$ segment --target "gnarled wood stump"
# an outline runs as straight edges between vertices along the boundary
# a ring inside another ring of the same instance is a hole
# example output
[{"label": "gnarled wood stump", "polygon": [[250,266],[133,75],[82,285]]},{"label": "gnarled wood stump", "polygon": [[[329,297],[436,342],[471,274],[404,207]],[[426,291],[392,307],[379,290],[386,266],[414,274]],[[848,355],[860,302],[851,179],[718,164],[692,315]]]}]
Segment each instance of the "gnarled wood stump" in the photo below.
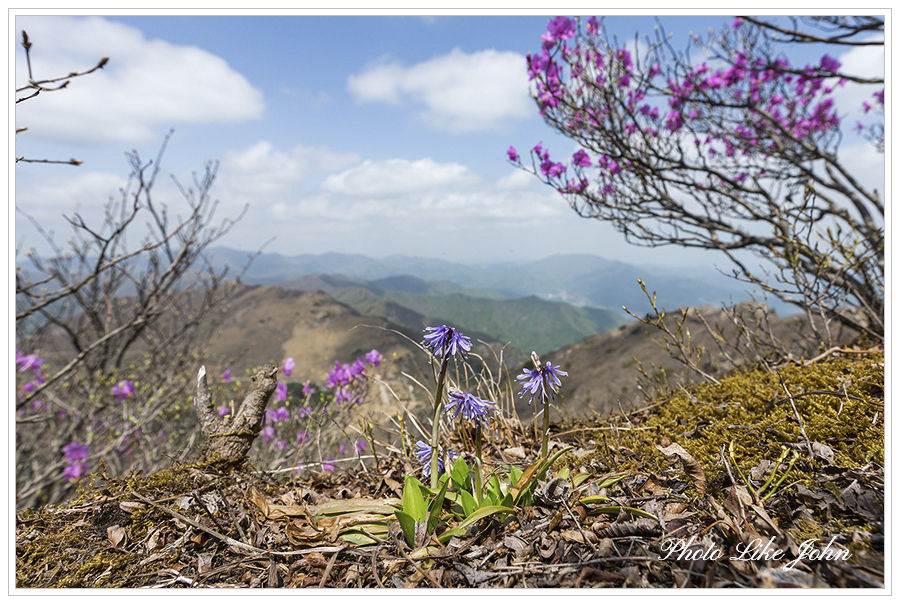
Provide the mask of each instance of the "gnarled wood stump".
[{"label": "gnarled wood stump", "polygon": [[194,408],[200,421],[203,440],[202,456],[205,460],[230,465],[238,465],[246,461],[248,453],[263,424],[263,418],[267,404],[277,386],[276,377],[278,370],[274,365],[268,364],[261,368],[251,379],[251,390],[244,399],[234,416],[223,417],[219,416],[213,405],[211,392],[208,386],[205,366],[201,367],[197,380],[197,388],[193,403]]}]

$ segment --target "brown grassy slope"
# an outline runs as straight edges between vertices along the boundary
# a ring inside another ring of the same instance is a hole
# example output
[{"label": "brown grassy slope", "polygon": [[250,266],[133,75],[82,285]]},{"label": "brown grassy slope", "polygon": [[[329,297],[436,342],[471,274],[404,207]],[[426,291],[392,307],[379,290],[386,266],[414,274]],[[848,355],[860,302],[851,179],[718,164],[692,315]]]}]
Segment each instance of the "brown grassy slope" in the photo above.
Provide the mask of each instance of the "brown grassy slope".
[{"label": "brown grassy slope", "polygon": [[268,362],[281,363],[286,357],[292,357],[297,365],[290,380],[321,380],[337,359],[345,364],[375,348],[387,358],[395,358],[400,361],[420,354],[414,342],[421,336],[384,319],[362,315],[321,291],[309,292],[292,291],[270,286],[245,287],[230,300],[225,320],[209,342],[207,350],[211,359],[219,359],[223,366],[231,366],[234,374],[242,375],[244,370]]},{"label": "brown grassy slope", "polygon": [[[638,387],[639,369],[641,363],[652,379],[665,381],[671,387],[681,383],[699,381],[699,374],[688,369],[660,345],[666,342],[665,333],[638,320],[617,329],[596,335],[548,354],[545,358],[569,373],[562,385],[564,404],[556,409],[572,418],[594,413],[602,416],[638,408],[646,404],[648,399]],[[707,349],[698,366],[710,375],[723,375],[735,367],[724,355],[723,350],[735,361],[753,363],[766,359],[769,353],[781,354],[764,345],[748,346],[748,333],[743,333],[734,325],[734,315],[712,306],[689,310],[684,324],[694,350]],[[751,333],[762,342],[770,342],[772,337],[797,358],[814,356],[817,350],[808,344],[809,329],[801,316],[782,318],[759,313],[759,307],[744,302],[737,307],[738,318],[751,328]],[[665,322],[674,334],[681,312],[666,315]],[[724,337],[721,342],[712,336],[700,317],[715,331],[720,328]],[[835,334],[835,342],[847,342],[853,334]]]}]

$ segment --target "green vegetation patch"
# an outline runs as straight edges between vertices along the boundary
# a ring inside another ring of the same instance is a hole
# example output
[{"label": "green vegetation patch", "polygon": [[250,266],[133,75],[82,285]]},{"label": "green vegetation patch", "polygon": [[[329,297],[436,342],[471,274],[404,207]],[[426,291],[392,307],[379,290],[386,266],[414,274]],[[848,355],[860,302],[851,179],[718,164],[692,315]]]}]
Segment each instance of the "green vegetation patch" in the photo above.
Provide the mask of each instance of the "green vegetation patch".
[{"label": "green vegetation patch", "polygon": [[[679,444],[699,462],[711,481],[726,472],[720,454],[727,455],[733,441],[734,456],[745,475],[763,460],[777,461],[784,447],[806,453],[789,475],[786,484],[804,479],[805,475],[827,465],[850,469],[871,463],[884,464],[884,353],[868,353],[855,358],[835,358],[805,366],[793,365],[774,370],[760,368],[723,377],[719,384],[707,383],[669,393],[663,403],[647,412],[640,412],[608,428],[608,442],[617,453],[608,456],[593,454],[617,471],[663,472],[678,465],[656,448],[668,441]],[[808,448],[817,444],[828,446],[834,457],[808,456]]]}]

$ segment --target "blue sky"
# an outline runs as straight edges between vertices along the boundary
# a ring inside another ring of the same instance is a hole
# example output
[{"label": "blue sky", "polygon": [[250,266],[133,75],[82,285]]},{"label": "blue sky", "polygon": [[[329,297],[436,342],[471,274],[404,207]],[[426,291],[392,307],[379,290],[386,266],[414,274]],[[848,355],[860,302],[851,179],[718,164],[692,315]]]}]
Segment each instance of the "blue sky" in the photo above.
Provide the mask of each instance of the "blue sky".
[{"label": "blue sky", "polygon": [[[68,90],[41,96],[17,107],[16,125],[29,127],[16,141],[16,154],[39,158],[83,160],[79,167],[19,163],[16,167],[16,202],[64,241],[69,234],[60,216],[78,207],[88,220],[102,217],[102,205],[126,183],[128,169],[123,152],[134,148],[147,160],[155,158],[166,132],[175,129],[161,168],[184,183],[210,159],[222,162],[212,195],[221,202],[220,216],[234,216],[249,202],[249,213],[222,244],[251,251],[276,236],[266,249],[288,255],[337,251],[381,257],[396,253],[478,263],[543,257],[559,253],[590,253],[634,263],[709,265],[725,262],[718,256],[669,248],[653,250],[631,246],[608,225],[577,217],[560,195],[507,163],[505,151],[511,144],[522,152],[541,141],[559,158],[577,149],[573,142],[553,134],[542,121],[530,97],[524,56],[538,49],[550,15],[479,17],[324,16],[284,17],[221,16],[15,17],[17,43],[24,28],[33,42],[32,61],[39,79],[88,68],[105,55],[111,59],[104,71],[73,80]],[[684,48],[689,34],[729,24],[730,15],[660,17],[677,48]],[[867,180],[882,182],[884,159],[865,142],[848,136],[849,157]],[[605,27],[622,41],[652,33],[655,17],[607,17]],[[25,219],[16,214],[16,245],[43,247]],[[883,58],[857,54],[841,58],[845,64],[883,72]],[[177,209],[180,195],[169,179],[160,179],[155,196]],[[16,47],[16,84],[22,82],[22,51]],[[847,96],[846,112],[854,111],[863,95]]]}]

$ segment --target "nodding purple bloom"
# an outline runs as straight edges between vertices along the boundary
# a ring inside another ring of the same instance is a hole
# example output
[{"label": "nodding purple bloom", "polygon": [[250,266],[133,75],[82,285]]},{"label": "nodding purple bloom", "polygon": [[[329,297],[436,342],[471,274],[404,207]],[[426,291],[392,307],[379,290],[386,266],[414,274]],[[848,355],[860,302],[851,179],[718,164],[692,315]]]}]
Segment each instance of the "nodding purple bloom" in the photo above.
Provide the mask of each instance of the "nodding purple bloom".
[{"label": "nodding purple bloom", "polygon": [[365,440],[360,440],[356,442],[356,447],[358,452],[363,452],[366,448],[367,444]]},{"label": "nodding purple bloom", "polygon": [[287,384],[278,382],[275,393],[275,402],[283,402],[287,400]]},{"label": "nodding purple bloom", "polygon": [[231,380],[231,369],[229,366],[220,376],[225,382],[230,382]]},{"label": "nodding purple bloom", "polygon": [[334,457],[329,457],[323,460],[322,467],[323,471],[328,472],[334,472],[335,468],[334,464],[330,463],[334,461]]},{"label": "nodding purple bloom", "polygon": [[16,362],[19,366],[18,372],[37,371],[44,363],[43,359],[33,354],[22,356],[19,350],[17,354]]},{"label": "nodding purple bloom", "polygon": [[516,379],[523,382],[523,388],[520,393],[520,397],[524,397],[527,392],[531,393],[529,400],[529,406],[533,401],[534,397],[539,393],[542,401],[552,400],[554,394],[558,392],[558,387],[562,384],[558,376],[568,376],[567,372],[560,370],[558,366],[554,366],[548,361],[546,364],[538,369],[525,369]]},{"label": "nodding purple bloom", "polygon": [[345,443],[341,443],[338,448],[338,450],[339,454],[343,456],[344,455],[346,454],[346,445]]},{"label": "nodding purple bloom", "polygon": [[87,460],[90,446],[86,444],[81,444],[76,441],[74,441],[63,447],[62,446],[62,451],[66,459],[66,462],[70,464]]},{"label": "nodding purple bloom", "polygon": [[291,376],[292,372],[295,367],[295,362],[292,357],[286,359],[283,364],[282,369],[285,376]]},{"label": "nodding purple bloom", "polygon": [[519,162],[520,157],[514,147],[510,146],[507,152],[508,159],[512,162]]},{"label": "nodding purple bloom", "polygon": [[472,347],[471,341],[453,328],[444,325],[437,327],[428,327],[424,330],[427,332],[422,343],[425,348],[430,349],[435,357],[439,358],[443,358],[456,355],[459,350],[463,357]]},{"label": "nodding purple bloom", "polygon": [[307,396],[310,396],[316,392],[316,389],[312,387],[310,382],[308,379],[304,384],[303,388],[302,389],[303,394]]},{"label": "nodding purple bloom", "polygon": [[884,103],[884,89],[883,89],[879,91],[873,94],[873,95],[879,103],[883,105]]},{"label": "nodding purple bloom", "polygon": [[449,400],[446,406],[447,411],[451,418],[455,420],[462,416],[463,419],[473,424],[477,427],[484,425],[491,426],[490,422],[490,418],[500,412],[495,403],[481,399],[470,393],[466,393],[459,391],[454,391],[449,393]]},{"label": "nodding purple bloom", "polygon": [[380,366],[382,362],[384,357],[380,352],[375,349],[365,354],[366,361],[376,367]]},{"label": "nodding purple bloom", "polygon": [[230,414],[230,409],[227,405],[223,405],[218,408],[218,414],[223,417],[224,417]]},{"label": "nodding purple bloom", "polygon": [[[414,452],[419,462],[424,464],[423,472],[425,476],[430,476],[431,472],[431,465],[432,447],[422,441],[417,441]],[[443,473],[445,469],[443,451],[439,449],[438,464],[438,472]],[[454,451],[450,450],[447,453],[451,462],[458,458],[459,454]]]},{"label": "nodding purple bloom", "polygon": [[116,386],[112,388],[112,394],[117,398],[117,402],[120,402],[125,399],[134,395],[134,382],[129,380],[120,380]]},{"label": "nodding purple bloom", "polygon": [[558,16],[549,22],[547,32],[551,40],[563,40],[570,39],[574,36],[575,30],[575,20],[562,16]]},{"label": "nodding purple bloom", "polygon": [[63,475],[64,479],[75,481],[77,480],[87,473],[89,465],[83,462],[77,462],[64,468]]},{"label": "nodding purple bloom", "polygon": [[590,167],[591,163],[590,159],[587,153],[583,150],[579,149],[573,156],[573,162],[576,166],[583,167]]},{"label": "nodding purple bloom", "polygon": [[838,72],[841,66],[840,62],[827,54],[823,55],[820,61],[820,70],[826,71],[834,73]]}]

